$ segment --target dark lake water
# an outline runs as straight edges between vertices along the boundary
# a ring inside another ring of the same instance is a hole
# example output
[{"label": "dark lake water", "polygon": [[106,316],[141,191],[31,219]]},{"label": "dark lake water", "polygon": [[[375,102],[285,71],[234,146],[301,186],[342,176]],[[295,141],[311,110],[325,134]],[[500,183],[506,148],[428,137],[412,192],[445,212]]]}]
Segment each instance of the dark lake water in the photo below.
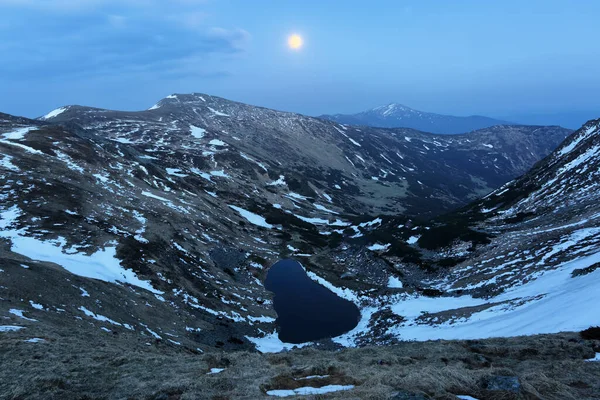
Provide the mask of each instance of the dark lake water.
[{"label": "dark lake water", "polygon": [[283,342],[294,343],[301,343],[338,336],[353,329],[358,324],[360,317],[360,312],[354,303],[340,297],[328,289],[310,279],[297,261],[287,259],[278,262],[270,268],[265,283],[266,289],[274,293],[274,308],[278,315],[279,337]]}]

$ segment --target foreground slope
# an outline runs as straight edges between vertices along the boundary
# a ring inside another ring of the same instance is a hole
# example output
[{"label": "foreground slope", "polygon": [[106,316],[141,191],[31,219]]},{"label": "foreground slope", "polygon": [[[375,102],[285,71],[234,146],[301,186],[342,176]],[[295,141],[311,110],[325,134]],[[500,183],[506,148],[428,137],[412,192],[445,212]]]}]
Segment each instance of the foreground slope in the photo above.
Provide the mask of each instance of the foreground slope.
[{"label": "foreground slope", "polygon": [[89,339],[78,332],[74,332],[69,338],[45,334],[43,341],[31,342],[31,336],[12,332],[0,345],[3,367],[0,371],[0,391],[6,398],[49,399],[91,399],[114,398],[159,399],[273,399],[275,394],[322,393],[328,394],[287,397],[297,399],[436,399],[453,400],[473,398],[490,400],[525,399],[579,400],[600,398],[600,362],[585,361],[594,358],[599,342],[581,340],[578,335],[568,334],[474,341],[438,342],[404,342],[398,345],[329,351],[303,349],[277,354],[264,355],[245,352],[194,354],[178,349],[156,346],[148,346],[113,335],[107,335],[90,345]]},{"label": "foreground slope", "polygon": [[482,116],[473,116],[461,117],[431,113],[416,110],[397,103],[390,103],[390,104],[354,114],[345,114],[325,115],[319,116],[322,118],[344,124],[391,128],[410,128],[422,131],[443,134],[458,134],[491,127],[498,125],[508,125],[508,122]]}]

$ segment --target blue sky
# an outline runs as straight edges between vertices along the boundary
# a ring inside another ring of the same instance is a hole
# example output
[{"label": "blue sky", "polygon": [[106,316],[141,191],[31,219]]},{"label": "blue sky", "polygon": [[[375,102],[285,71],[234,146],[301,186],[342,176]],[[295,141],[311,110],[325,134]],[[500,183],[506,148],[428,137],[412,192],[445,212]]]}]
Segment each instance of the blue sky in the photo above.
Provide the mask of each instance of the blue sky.
[{"label": "blue sky", "polygon": [[[170,93],[203,92],[253,104],[316,115],[324,113],[353,112],[396,101],[421,110],[459,115],[483,114],[526,122],[576,124],[600,115],[600,26],[597,22],[600,6],[597,0],[458,1],[426,0],[321,1],[245,0],[0,0],[0,111],[34,117],[65,104],[79,104],[126,110],[145,109]],[[293,32],[303,35],[306,45],[298,52],[286,48],[286,37]]]}]

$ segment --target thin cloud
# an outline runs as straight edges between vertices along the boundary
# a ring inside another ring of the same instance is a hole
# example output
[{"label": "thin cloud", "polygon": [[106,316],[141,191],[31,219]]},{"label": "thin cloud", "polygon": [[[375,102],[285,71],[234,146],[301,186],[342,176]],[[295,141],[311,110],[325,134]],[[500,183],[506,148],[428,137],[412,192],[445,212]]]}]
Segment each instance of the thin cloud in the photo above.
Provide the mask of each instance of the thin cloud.
[{"label": "thin cloud", "polygon": [[[157,1],[120,0],[118,6],[114,0],[89,0],[80,2],[35,0],[0,0],[0,8],[9,6],[20,9],[5,10],[4,17],[11,22],[11,32],[0,31],[0,50],[6,54],[0,69],[0,73],[6,79],[41,79],[61,77],[67,75],[88,76],[117,74],[138,70],[151,71],[158,76],[162,74],[183,74],[187,69],[192,74],[209,74],[225,75],[223,67],[211,71],[206,67],[213,56],[220,54],[238,54],[245,51],[250,35],[247,31],[239,28],[228,29],[208,26],[205,21],[206,14],[197,7],[205,1],[193,0],[179,0],[180,8],[171,7],[170,13],[163,12]],[[38,10],[46,11],[52,2],[52,13],[75,3],[69,13],[60,13],[51,18],[38,15]],[[188,68],[189,60],[204,60],[200,68],[192,69]],[[89,12],[93,7],[111,6],[104,12]],[[129,8],[143,3],[147,6],[134,9]],[[36,11],[23,11],[28,7],[37,7]],[[37,27],[35,31],[29,30],[32,25]],[[0,26],[4,20],[0,16]],[[80,12],[74,16],[73,11]]]}]

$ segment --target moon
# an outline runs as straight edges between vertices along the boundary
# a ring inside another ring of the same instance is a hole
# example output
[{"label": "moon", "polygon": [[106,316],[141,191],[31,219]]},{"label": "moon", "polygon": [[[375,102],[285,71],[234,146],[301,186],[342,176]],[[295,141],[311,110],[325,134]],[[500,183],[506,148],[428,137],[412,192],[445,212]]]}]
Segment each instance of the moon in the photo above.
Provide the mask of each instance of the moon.
[{"label": "moon", "polygon": [[301,36],[297,34],[293,34],[288,37],[288,45],[290,49],[296,50],[300,49],[303,45],[303,40]]}]

